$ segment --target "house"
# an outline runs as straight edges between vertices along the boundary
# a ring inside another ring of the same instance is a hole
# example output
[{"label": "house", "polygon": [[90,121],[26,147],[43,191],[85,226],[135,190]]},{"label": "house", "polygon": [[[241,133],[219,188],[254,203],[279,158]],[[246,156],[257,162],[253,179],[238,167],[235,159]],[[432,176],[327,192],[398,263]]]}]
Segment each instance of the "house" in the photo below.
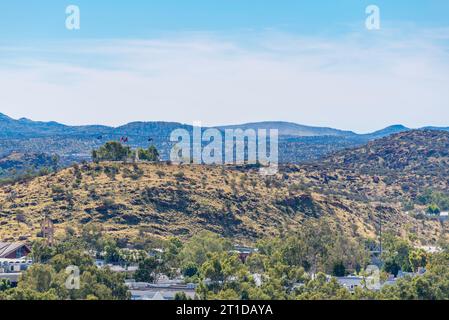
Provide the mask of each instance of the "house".
[{"label": "house", "polygon": [[11,259],[17,259],[25,257],[29,255],[31,251],[31,249],[25,244],[21,242],[0,242],[0,258]]},{"label": "house", "polygon": [[371,290],[378,291],[383,287],[387,285],[394,285],[397,279],[391,278],[382,283],[380,282],[377,283],[373,282],[370,283],[370,281],[375,281],[375,279],[370,279],[369,277],[353,276],[346,276],[344,277],[338,277],[336,278],[340,285],[341,285],[353,293],[357,287],[362,288],[368,288]]},{"label": "house", "polygon": [[154,284],[139,282],[128,281],[126,284],[129,288],[131,295],[131,300],[174,300],[177,293],[184,293],[187,297],[191,299],[195,299],[195,291],[196,285],[192,284]]},{"label": "house", "polygon": [[160,285],[181,285],[185,283],[184,277],[182,276],[175,278],[171,279],[166,275],[160,273],[155,276],[155,280],[154,283]]},{"label": "house", "polygon": [[128,266],[114,265],[108,264],[104,266],[108,268],[111,270],[111,271],[121,273],[134,272],[138,270],[138,266]]},{"label": "house", "polygon": [[348,276],[344,277],[338,277],[336,278],[340,285],[341,285],[347,289],[351,292],[352,292],[358,287],[363,288],[364,286],[364,279],[363,277],[353,276]]},{"label": "house", "polygon": [[253,248],[236,245],[235,245],[233,250],[231,251],[238,254],[241,261],[244,262],[245,262],[248,257],[252,254],[258,251],[257,249]]}]

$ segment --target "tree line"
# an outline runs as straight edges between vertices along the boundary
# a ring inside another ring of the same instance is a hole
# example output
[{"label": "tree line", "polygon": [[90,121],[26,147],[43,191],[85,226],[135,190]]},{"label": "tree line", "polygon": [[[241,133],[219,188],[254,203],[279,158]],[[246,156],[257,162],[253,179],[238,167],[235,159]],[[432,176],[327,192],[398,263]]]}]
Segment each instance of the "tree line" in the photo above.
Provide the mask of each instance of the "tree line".
[{"label": "tree line", "polygon": [[[418,276],[411,275],[397,280],[395,284],[383,286],[381,290],[374,291],[363,285],[351,292],[337,281],[337,277],[352,274],[366,277],[365,268],[370,262],[369,249],[370,243],[347,238],[325,219],[307,221],[299,230],[277,237],[259,240],[255,245],[255,251],[246,259],[242,259],[230,240],[205,230],[184,241],[174,237],[162,239],[142,235],[141,239],[133,244],[134,249],[129,249],[131,244],[112,239],[95,224],[87,224],[78,234],[70,229],[52,248],[38,240],[33,244],[31,256],[35,262],[22,276],[17,288],[11,288],[7,282],[0,283],[0,299],[130,299],[129,293],[124,283],[125,277],[144,282],[155,282],[161,274],[171,277],[183,277],[185,282],[197,284],[196,294],[198,299],[272,299],[281,300],[288,299],[303,300],[328,299],[449,299],[449,247],[444,243],[442,252],[430,254],[414,247],[407,241],[388,233],[384,236],[383,265],[380,275],[381,282],[385,281],[389,274],[396,274],[400,271],[416,271],[420,268],[426,268],[427,272]],[[114,273],[107,268],[96,268],[94,258],[104,259],[108,263],[119,264],[123,266],[138,265],[138,271],[123,274]],[[67,289],[64,284],[67,277],[66,270],[67,266],[77,266],[80,270],[80,288],[76,290]],[[178,294],[176,299],[186,299],[186,295]]]}]

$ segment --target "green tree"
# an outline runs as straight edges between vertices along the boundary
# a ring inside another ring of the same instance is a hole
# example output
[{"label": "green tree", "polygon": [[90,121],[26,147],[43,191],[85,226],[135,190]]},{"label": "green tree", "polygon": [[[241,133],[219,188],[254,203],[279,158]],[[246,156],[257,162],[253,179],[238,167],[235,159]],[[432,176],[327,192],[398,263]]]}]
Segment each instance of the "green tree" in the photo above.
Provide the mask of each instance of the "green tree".
[{"label": "green tree", "polygon": [[159,156],[160,156],[158,151],[154,145],[151,145],[147,150],[140,148],[137,150],[139,159],[142,160],[150,161],[154,162],[159,161]]},{"label": "green tree", "polygon": [[89,249],[100,251],[102,250],[104,245],[103,232],[101,226],[101,225],[94,223],[90,223],[83,226],[81,232],[81,240],[86,246]]},{"label": "green tree", "polygon": [[107,244],[104,248],[105,253],[104,258],[106,263],[116,263],[120,262],[121,258],[121,253],[119,249],[114,242],[109,244]]},{"label": "green tree", "polygon": [[56,255],[48,262],[54,267],[57,273],[63,271],[69,266],[76,266],[82,271],[94,265],[94,262],[91,256],[84,252],[79,250],[72,250]]},{"label": "green tree", "polygon": [[51,289],[60,289],[60,283],[55,282],[56,276],[56,272],[51,265],[33,264],[27,271],[23,273],[19,282],[18,287],[21,289],[26,289],[35,291],[41,293],[47,292]]},{"label": "green tree", "polygon": [[179,268],[181,264],[181,257],[180,253],[183,248],[183,244],[180,239],[179,239],[175,237],[170,237],[168,240],[163,243],[163,246],[164,250],[162,256],[162,258],[166,266],[169,270]]},{"label": "green tree", "polygon": [[184,292],[177,292],[176,294],[175,292],[174,300],[191,300],[191,298],[187,296]]},{"label": "green tree", "polygon": [[411,272],[412,268],[410,264],[409,255],[412,248],[410,244],[406,241],[402,239],[397,237],[390,233],[386,233],[383,237],[383,246],[382,259],[385,263],[384,270],[391,272],[385,267],[389,267],[394,271],[399,267],[402,271],[407,272]]},{"label": "green tree", "polygon": [[162,265],[161,264],[156,258],[152,257],[147,257],[147,258],[140,262],[138,270],[136,271],[134,276],[136,281],[143,282],[154,282],[156,276]]},{"label": "green tree", "polygon": [[124,282],[124,276],[118,273],[112,271],[107,268],[104,269],[100,269],[94,266],[90,266],[86,271],[81,274],[80,281],[80,290],[73,290],[72,293],[73,294],[72,299],[108,300],[128,300],[130,296],[128,289]]},{"label": "green tree", "polygon": [[409,262],[414,272],[417,272],[420,267],[425,267],[427,262],[427,255],[425,251],[421,249],[416,249],[409,252]]},{"label": "green tree", "polygon": [[181,251],[180,254],[182,261],[182,266],[192,263],[201,266],[208,260],[208,255],[214,253],[218,253],[231,250],[232,246],[230,242],[216,234],[207,231],[203,231],[198,234],[193,236],[184,246]]},{"label": "green tree", "polygon": [[5,291],[11,288],[11,284],[9,280],[5,279],[0,279],[0,292]]},{"label": "green tree", "polygon": [[441,211],[437,204],[432,204],[428,207],[427,211],[429,214],[438,215]]},{"label": "green tree", "polygon": [[337,262],[339,263],[335,263],[333,267],[333,273],[332,271],[333,276],[340,277],[342,277],[346,275],[346,269],[343,263],[341,262]]},{"label": "green tree", "polygon": [[56,154],[51,157],[51,165],[54,172],[57,172],[59,167],[60,157],[60,156]]},{"label": "green tree", "polygon": [[42,240],[33,242],[31,249],[31,253],[30,255],[35,263],[44,263],[48,261],[54,254],[54,250],[45,243],[45,241]]},{"label": "green tree", "polygon": [[92,157],[94,162],[105,161],[124,161],[130,156],[131,152],[130,147],[124,146],[120,143],[115,141],[108,142],[97,150],[92,151]]},{"label": "green tree", "polygon": [[183,274],[185,277],[189,277],[189,278],[194,276],[198,274],[198,266],[192,262],[189,262],[188,264],[183,267]]},{"label": "green tree", "polygon": [[296,298],[300,300],[351,300],[352,296],[349,291],[338,283],[335,278],[328,280],[325,274],[319,272],[314,279],[309,281],[304,285],[297,289],[297,294]]},{"label": "green tree", "polygon": [[[107,268],[101,269],[95,266],[92,259],[82,251],[71,250],[69,252],[57,254],[45,265],[37,263],[32,265],[28,270],[23,273],[17,288],[10,289],[6,291],[1,298],[10,299],[44,300],[63,299],[81,300],[88,299],[111,300],[122,300],[129,299],[130,295],[127,287],[124,282],[124,276],[118,273],[113,272]],[[66,272],[68,266],[77,266],[80,271],[80,289],[70,289],[66,288],[66,283],[68,275]]]},{"label": "green tree", "polygon": [[9,290],[5,293],[3,297],[0,294],[0,300],[4,299],[7,300],[22,300],[20,301],[27,300],[29,301],[34,300],[56,300],[60,299],[54,290],[50,290],[45,292],[38,292],[34,290],[20,287]]}]

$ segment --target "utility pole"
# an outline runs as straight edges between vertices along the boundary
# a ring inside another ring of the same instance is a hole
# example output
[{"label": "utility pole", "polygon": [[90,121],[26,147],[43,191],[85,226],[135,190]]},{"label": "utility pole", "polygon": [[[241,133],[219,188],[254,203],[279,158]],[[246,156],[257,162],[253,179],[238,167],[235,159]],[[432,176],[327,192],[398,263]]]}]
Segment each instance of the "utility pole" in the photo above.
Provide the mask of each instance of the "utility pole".
[{"label": "utility pole", "polygon": [[382,212],[380,213],[379,226],[379,230],[380,238],[379,236],[380,252],[380,257],[382,254]]}]

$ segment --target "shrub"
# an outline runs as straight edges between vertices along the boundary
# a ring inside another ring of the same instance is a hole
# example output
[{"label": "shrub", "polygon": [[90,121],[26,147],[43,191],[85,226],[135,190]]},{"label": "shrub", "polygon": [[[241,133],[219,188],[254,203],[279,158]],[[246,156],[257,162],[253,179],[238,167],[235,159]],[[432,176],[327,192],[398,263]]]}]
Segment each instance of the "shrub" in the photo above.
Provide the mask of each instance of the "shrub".
[{"label": "shrub", "polygon": [[173,175],[176,179],[176,180],[180,181],[184,180],[185,176],[185,174],[183,172],[179,171],[173,174]]}]

